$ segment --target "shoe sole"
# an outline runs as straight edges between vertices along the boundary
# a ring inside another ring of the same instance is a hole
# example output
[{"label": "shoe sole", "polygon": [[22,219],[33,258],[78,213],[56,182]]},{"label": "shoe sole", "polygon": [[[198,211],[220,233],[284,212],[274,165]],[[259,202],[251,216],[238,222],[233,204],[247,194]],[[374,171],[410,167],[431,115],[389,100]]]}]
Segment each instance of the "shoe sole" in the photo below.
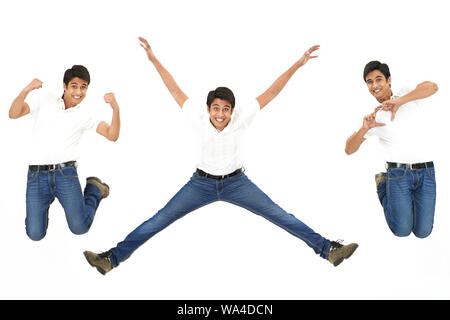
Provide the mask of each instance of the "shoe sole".
[{"label": "shoe sole", "polygon": [[353,250],[350,251],[348,255],[335,261],[333,265],[336,267],[337,266],[341,263],[346,259],[350,258],[352,255],[356,250],[359,246],[360,245],[356,244],[353,249]]},{"label": "shoe sole", "polygon": [[106,273],[104,270],[92,264],[90,260],[89,259],[87,252],[84,252],[83,254],[85,257],[88,263],[93,267],[97,269],[97,271],[98,271],[103,275],[107,274]]}]

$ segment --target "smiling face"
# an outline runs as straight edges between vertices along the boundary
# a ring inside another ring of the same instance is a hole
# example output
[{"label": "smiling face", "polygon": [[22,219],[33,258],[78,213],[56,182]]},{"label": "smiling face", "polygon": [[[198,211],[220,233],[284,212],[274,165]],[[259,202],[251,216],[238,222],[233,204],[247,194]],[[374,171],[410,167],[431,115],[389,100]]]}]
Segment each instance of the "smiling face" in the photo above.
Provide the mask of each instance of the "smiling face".
[{"label": "smiling face", "polygon": [[377,99],[377,101],[381,103],[387,100],[389,100],[392,95],[392,92],[390,87],[391,81],[391,76],[387,80],[381,71],[377,70],[373,70],[372,72],[368,73],[365,79],[368,88],[370,93]]},{"label": "smiling face", "polygon": [[73,107],[77,105],[82,102],[86,95],[88,87],[88,83],[87,81],[77,77],[73,77],[66,86],[64,82],[64,93],[63,98],[65,105],[66,109]]},{"label": "smiling face", "polygon": [[230,121],[233,110],[231,103],[226,100],[223,100],[219,98],[215,98],[212,102],[210,107],[206,107],[210,116],[210,121],[215,128],[219,131],[221,131],[227,126]]}]

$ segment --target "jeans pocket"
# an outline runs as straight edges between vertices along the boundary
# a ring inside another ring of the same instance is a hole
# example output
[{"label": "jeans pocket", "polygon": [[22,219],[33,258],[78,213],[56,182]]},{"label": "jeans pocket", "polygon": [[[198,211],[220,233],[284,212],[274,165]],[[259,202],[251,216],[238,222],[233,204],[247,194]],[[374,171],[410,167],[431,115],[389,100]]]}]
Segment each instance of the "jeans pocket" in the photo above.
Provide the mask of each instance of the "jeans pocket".
[{"label": "jeans pocket", "polygon": [[59,171],[62,177],[69,178],[78,178],[77,170],[76,167],[66,167],[62,168],[59,168]]},{"label": "jeans pocket", "polygon": [[388,169],[387,174],[387,179],[390,180],[398,180],[404,177],[406,173],[406,169],[400,168],[391,168],[393,169]]},{"label": "jeans pocket", "polygon": [[427,171],[427,175],[434,181],[435,181],[435,172],[434,168],[427,168],[426,171]]},{"label": "jeans pocket", "polygon": [[229,181],[233,182],[234,181],[241,179],[245,174],[242,172],[240,173],[235,175],[229,178]]},{"label": "jeans pocket", "polygon": [[27,183],[31,183],[35,181],[38,175],[38,171],[33,171],[29,170],[27,176]]},{"label": "jeans pocket", "polygon": [[208,179],[204,176],[199,175],[197,172],[194,172],[192,177],[190,178],[192,179],[205,180]]}]

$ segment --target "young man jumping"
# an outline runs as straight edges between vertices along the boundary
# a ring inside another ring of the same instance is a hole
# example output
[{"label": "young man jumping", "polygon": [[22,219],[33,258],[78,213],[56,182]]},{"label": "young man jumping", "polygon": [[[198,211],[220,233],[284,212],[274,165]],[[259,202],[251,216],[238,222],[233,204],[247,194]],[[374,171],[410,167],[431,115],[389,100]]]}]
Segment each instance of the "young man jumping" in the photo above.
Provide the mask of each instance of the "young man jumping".
[{"label": "young man jumping", "polygon": [[84,133],[88,130],[94,130],[111,141],[117,141],[120,131],[120,122],[119,107],[113,93],[106,93],[103,100],[111,106],[113,112],[111,125],[94,117],[91,109],[82,103],[86,95],[90,81],[89,71],[84,66],[75,65],[64,73],[63,84],[64,94],[60,96],[39,90],[32,98],[28,97],[29,93],[42,87],[42,82],[38,79],[33,79],[30,84],[25,87],[13,102],[9,111],[9,118],[15,119],[28,115],[33,116],[34,123],[31,140],[30,163],[28,171],[26,195],[26,232],[29,238],[36,241],[43,239],[47,233],[49,207],[56,197],[64,209],[69,228],[75,234],[82,234],[88,231],[93,221],[97,209],[101,200],[109,195],[109,186],[96,177],[88,177],[83,195],[77,173],[77,160],[79,156],[79,141]]},{"label": "young man jumping", "polygon": [[421,100],[430,96],[437,92],[438,88],[435,83],[428,81],[421,83],[414,89],[404,88],[394,94],[391,88],[391,75],[387,65],[378,61],[371,61],[364,68],[363,77],[369,91],[381,105],[376,108],[372,113],[364,117],[362,127],[347,139],[345,151],[348,155],[357,151],[363,142],[370,136],[378,136],[386,163],[387,172],[378,173],[375,177],[378,196],[383,209],[386,221],[390,229],[396,236],[403,237],[407,236],[412,232],[419,238],[426,238],[432,232],[434,217],[436,197],[436,186],[434,165],[428,147],[430,142],[423,130],[425,106]]},{"label": "young man jumping", "polygon": [[336,266],[351,256],[358,246],[354,243],[345,246],[335,241],[330,241],[314,231],[294,216],[286,212],[275,203],[252,182],[248,178],[243,172],[242,145],[243,135],[254,118],[283,88],[294,73],[310,59],[317,57],[310,55],[320,47],[313,46],[290,68],[275,81],[266,92],[247,104],[241,103],[235,107],[235,96],[229,88],[220,87],[208,93],[206,103],[190,99],[186,95],[179,87],[171,75],[156,58],[146,39],[140,38],[142,46],[175,100],[185,114],[190,118],[197,132],[201,147],[196,170],[191,178],[169,202],[151,218],[140,225],[115,247],[105,252],[98,254],[88,251],[83,252],[87,261],[101,273],[105,274],[125,260],[139,247],[155,234],[186,214],[215,201],[225,201],[242,207],[267,219],[302,240],[318,254]]}]

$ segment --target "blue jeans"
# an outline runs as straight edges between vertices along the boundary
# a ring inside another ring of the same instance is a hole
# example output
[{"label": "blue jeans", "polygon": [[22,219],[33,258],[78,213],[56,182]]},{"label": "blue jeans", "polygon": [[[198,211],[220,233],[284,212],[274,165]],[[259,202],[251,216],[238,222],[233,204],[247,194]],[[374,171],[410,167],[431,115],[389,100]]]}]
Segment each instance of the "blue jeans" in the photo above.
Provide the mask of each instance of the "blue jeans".
[{"label": "blue jeans", "polygon": [[48,223],[48,217],[49,207],[56,197],[64,209],[67,222],[70,229],[74,234],[82,234],[88,231],[92,223],[101,198],[101,194],[99,189],[94,183],[87,183],[83,195],[79,181],[76,167],[66,167],[64,168],[59,168],[54,171],[28,171],[26,195],[26,232],[30,239],[37,241],[42,239],[46,234]]},{"label": "blue jeans", "polygon": [[434,168],[429,168],[414,170],[399,168],[388,168],[385,181],[379,184],[377,192],[379,199],[383,207],[386,220],[389,227],[396,236],[402,237],[407,236],[412,232],[419,238],[424,238],[430,235],[433,227],[436,197],[436,190],[435,173]]},{"label": "blue jeans", "polygon": [[294,235],[302,240],[323,258],[327,259],[330,248],[330,241],[318,234],[291,214],[285,211],[276,204],[242,173],[220,180],[200,176],[195,172],[190,180],[167,204],[152,217],[140,225],[115,247],[110,249],[112,265],[115,267],[125,260],[140,246],[157,233],[178,219],[201,207],[216,201],[225,201],[237,205],[263,217]]}]

